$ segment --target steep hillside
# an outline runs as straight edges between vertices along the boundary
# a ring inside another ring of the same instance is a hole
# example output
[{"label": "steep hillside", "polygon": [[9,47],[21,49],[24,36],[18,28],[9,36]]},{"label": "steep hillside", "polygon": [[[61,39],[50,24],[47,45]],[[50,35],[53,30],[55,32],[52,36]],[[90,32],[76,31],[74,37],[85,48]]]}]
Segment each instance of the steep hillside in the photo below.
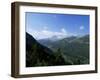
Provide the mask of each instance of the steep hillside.
[{"label": "steep hillside", "polygon": [[59,50],[56,52],[54,52],[48,48],[42,45],[35,40],[30,34],[26,33],[26,67],[41,66],[47,66],[62,65],[68,65],[72,63],[65,61],[64,57],[62,55],[59,51]]}]

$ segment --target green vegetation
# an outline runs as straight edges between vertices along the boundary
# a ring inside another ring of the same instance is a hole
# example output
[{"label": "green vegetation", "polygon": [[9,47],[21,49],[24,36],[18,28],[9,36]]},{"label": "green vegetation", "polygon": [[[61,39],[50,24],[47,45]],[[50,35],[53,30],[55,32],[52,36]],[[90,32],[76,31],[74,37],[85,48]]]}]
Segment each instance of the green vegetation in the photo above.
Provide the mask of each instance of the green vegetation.
[{"label": "green vegetation", "polygon": [[26,33],[26,67],[44,66],[50,66],[65,65],[76,65],[85,64],[89,64],[89,36],[86,36],[79,38],[74,37],[70,38],[66,38],[62,40],[56,41],[51,43],[47,42],[44,41],[43,44],[45,45],[42,45],[41,41],[40,43],[33,38],[30,34]]}]

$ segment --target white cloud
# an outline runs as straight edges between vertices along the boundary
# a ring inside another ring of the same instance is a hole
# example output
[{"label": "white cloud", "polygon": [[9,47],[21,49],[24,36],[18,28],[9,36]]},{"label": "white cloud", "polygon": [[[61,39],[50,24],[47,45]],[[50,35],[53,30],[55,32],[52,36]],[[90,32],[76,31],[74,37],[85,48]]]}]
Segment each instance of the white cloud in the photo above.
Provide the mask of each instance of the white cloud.
[{"label": "white cloud", "polygon": [[61,29],[62,33],[67,33],[67,31],[63,28]]},{"label": "white cloud", "polygon": [[63,38],[67,36],[67,31],[63,28],[62,27],[61,31],[57,32],[58,31],[54,32],[56,31],[51,31],[47,29],[49,28],[45,27],[44,26],[43,30],[40,31],[29,29],[26,31],[31,34],[34,38],[39,39],[50,38],[54,36],[57,36],[59,38]]},{"label": "white cloud", "polygon": [[84,28],[84,26],[80,26],[80,30],[83,30]]}]

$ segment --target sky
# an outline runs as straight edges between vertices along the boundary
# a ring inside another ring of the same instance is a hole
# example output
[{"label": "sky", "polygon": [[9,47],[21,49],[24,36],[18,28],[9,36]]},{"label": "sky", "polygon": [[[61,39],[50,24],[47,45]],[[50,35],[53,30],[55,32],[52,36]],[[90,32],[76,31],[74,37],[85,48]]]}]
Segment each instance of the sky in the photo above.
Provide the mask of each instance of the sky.
[{"label": "sky", "polygon": [[25,14],[26,32],[27,32],[33,36],[34,38],[39,39],[50,38],[54,36],[59,37],[57,38],[62,38],[72,36],[83,36],[89,34],[89,25],[90,27],[89,22],[90,22],[89,19],[90,21],[89,17],[90,19],[89,15],[83,15],[67,14],[60,14],[42,13],[26,12]]}]

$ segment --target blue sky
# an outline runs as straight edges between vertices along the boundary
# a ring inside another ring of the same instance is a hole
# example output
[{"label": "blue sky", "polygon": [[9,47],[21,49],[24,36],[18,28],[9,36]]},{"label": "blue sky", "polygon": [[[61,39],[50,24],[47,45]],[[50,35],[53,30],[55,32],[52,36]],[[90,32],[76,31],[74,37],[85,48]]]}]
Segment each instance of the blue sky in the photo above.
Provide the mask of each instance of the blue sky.
[{"label": "blue sky", "polygon": [[25,21],[26,25],[26,31],[31,34],[34,38],[38,39],[49,38],[55,36],[59,37],[57,38],[62,38],[72,36],[83,36],[87,34],[89,34],[89,15],[82,15],[66,14],[58,14],[42,13],[38,13],[26,12],[25,18],[26,22]]}]

